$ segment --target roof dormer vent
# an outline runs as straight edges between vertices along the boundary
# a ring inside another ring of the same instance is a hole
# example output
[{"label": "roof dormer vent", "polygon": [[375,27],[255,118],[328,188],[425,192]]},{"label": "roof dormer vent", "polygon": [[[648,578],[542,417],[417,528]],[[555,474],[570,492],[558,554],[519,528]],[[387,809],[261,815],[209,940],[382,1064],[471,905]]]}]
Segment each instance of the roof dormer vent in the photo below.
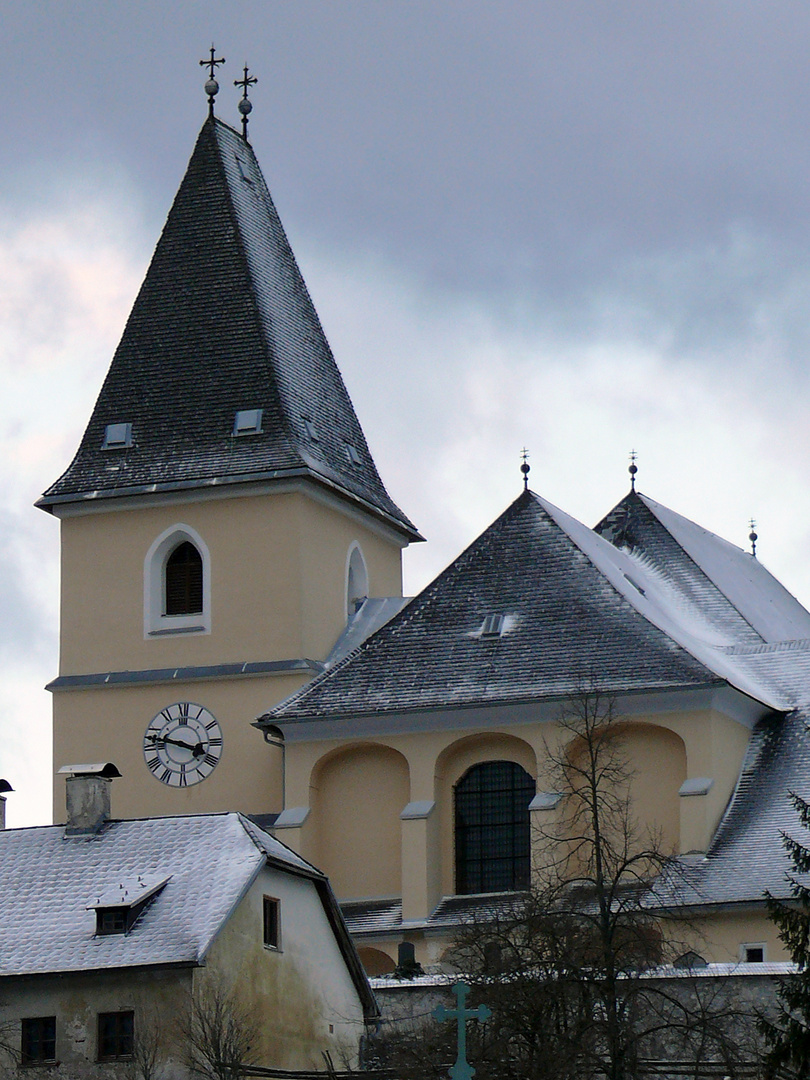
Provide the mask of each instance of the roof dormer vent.
[{"label": "roof dormer vent", "polygon": [[352,465],[356,466],[361,464],[361,458],[356,448],[353,444],[347,443],[345,445],[345,449],[348,460]]},{"label": "roof dormer vent", "polygon": [[117,883],[100,891],[98,895],[87,904],[87,909],[96,911],[96,935],[128,934],[150,901],[155,898],[169,880],[170,876],[150,874],[142,874],[135,877],[121,878]]},{"label": "roof dormer vent", "polygon": [[233,436],[240,436],[258,434],[262,433],[262,409],[250,409],[236,411],[233,432]]},{"label": "roof dormer vent", "polygon": [[311,442],[318,442],[319,438],[318,431],[310,417],[306,416],[302,416],[302,420],[307,437]]},{"label": "roof dormer vent", "polygon": [[480,638],[495,638],[502,636],[504,621],[504,616],[501,614],[490,614],[484,619],[480,633]]},{"label": "roof dormer vent", "polygon": [[132,446],[132,423],[118,423],[108,424],[105,429],[105,433],[102,448],[106,450],[126,448]]}]

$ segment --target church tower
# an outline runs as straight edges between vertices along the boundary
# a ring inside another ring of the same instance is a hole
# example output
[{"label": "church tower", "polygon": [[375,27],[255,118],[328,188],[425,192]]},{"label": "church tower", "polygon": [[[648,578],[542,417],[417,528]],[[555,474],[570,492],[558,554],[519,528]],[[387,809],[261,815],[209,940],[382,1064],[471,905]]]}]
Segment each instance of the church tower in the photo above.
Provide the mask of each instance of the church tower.
[{"label": "church tower", "polygon": [[[61,608],[59,676],[49,685],[54,695],[54,764],[113,760],[123,775],[115,789],[115,817],[234,809],[259,815],[281,809],[280,754],[250,726],[253,720],[316,674],[363,597],[401,596],[401,549],[421,536],[385,491],[247,136],[216,119],[210,110],[76,455],[66,471],[36,504],[61,521]],[[55,821],[64,817],[62,784],[56,784]]]}]

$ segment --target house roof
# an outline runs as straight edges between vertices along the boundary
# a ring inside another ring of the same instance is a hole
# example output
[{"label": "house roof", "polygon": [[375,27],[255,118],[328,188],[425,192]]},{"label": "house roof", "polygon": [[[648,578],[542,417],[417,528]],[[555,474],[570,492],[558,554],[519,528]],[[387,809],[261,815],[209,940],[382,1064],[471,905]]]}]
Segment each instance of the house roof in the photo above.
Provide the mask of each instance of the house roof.
[{"label": "house roof", "polygon": [[[65,473],[44,494],[37,505],[52,511],[58,504],[226,484],[304,480],[331,491],[386,522],[407,539],[421,539],[413,525],[389,497],[383,485],[257,161],[249,144],[230,127],[211,116],[204,124],[76,456]],[[260,433],[234,435],[236,412],[261,409]],[[131,444],[104,449],[106,426],[131,424]]]},{"label": "house roof", "polygon": [[[312,880],[367,1013],[376,1014],[376,1005],[326,878],[302,858],[239,813],[152,818],[108,822],[98,833],[68,836],[63,825],[0,831],[0,977],[167,965],[199,965],[253,880],[263,866]],[[140,916],[134,931],[126,935],[95,936],[95,909],[111,896],[110,906],[119,906],[122,882],[137,883],[139,876],[150,886],[166,881]]]},{"label": "house roof", "polygon": [[[649,499],[632,492],[594,531],[530,491],[522,494],[458,559],[404,609],[350,655],[277,706],[270,714],[277,723],[565,697],[592,684],[614,694],[729,685],[766,709],[790,710],[810,701],[810,615],[754,558]],[[486,616],[503,615],[502,632],[489,638],[482,634]]]}]

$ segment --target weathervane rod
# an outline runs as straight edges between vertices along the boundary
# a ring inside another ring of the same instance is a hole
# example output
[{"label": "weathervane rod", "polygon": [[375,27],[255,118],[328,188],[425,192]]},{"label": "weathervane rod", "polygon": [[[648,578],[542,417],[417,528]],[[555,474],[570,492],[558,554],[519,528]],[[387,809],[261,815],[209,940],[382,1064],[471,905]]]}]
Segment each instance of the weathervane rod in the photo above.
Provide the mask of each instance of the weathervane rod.
[{"label": "weathervane rod", "polygon": [[214,99],[219,90],[219,85],[215,77],[217,66],[221,65],[225,63],[225,58],[215,58],[215,48],[213,42],[210,49],[210,58],[199,61],[200,66],[209,67],[209,77],[205,84],[204,89],[208,96],[209,112],[209,117],[213,119],[214,113]]},{"label": "weathervane rod", "polygon": [[245,62],[244,69],[244,74],[242,80],[234,80],[234,85],[243,87],[243,94],[238,106],[239,111],[242,117],[242,135],[245,142],[249,141],[247,137],[248,119],[249,114],[252,110],[252,104],[248,98],[248,88],[258,82],[257,77],[249,77],[247,64]]}]

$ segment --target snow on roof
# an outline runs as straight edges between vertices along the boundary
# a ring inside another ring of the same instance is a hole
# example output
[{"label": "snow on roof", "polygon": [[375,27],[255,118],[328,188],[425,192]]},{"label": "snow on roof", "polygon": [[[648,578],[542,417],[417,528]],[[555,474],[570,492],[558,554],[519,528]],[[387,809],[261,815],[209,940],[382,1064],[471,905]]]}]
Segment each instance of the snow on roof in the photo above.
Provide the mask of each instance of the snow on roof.
[{"label": "snow on roof", "polygon": [[[744,693],[774,709],[789,709],[810,700],[810,642],[801,642],[806,648],[792,648],[790,655],[759,640],[742,635],[729,618],[723,619],[681,590],[641,551],[617,547],[599,534],[550,503],[536,496],[546,511],[612,585],[643,616],[714,673]],[[762,622],[773,628],[804,630],[803,621],[810,633],[810,614],[752,557],[689,521],[645,499],[656,516],[668,517],[665,527],[671,522],[687,538],[694,552],[704,560],[703,573],[717,572],[727,588],[731,588],[751,613],[764,611]],[[793,613],[791,620],[787,618],[789,608]]]},{"label": "snow on roof", "polygon": [[646,496],[639,495],[643,502],[689,555],[766,641],[773,642],[791,639],[810,639],[810,614],[759,561],[750,554]]},{"label": "snow on roof", "polygon": [[[63,826],[0,831],[0,976],[75,971],[174,963],[200,963],[254,876],[268,860],[281,869],[321,877],[311,866],[237,813],[113,821],[96,834],[67,837]],[[121,903],[121,883],[139,877],[148,882],[165,881],[165,885],[128,935],[95,936],[96,918],[93,908],[109,900],[110,906]]]}]

